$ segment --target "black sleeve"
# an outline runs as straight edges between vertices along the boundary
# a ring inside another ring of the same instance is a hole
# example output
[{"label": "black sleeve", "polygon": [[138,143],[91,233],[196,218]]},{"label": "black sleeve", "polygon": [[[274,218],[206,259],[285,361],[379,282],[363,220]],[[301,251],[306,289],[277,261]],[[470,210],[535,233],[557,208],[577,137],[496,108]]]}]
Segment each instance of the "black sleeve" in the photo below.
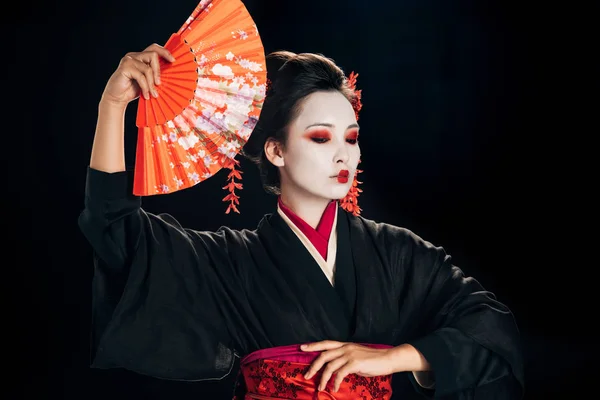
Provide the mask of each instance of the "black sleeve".
[{"label": "black sleeve", "polygon": [[188,380],[220,379],[229,373],[234,363],[233,340],[230,334],[232,324],[225,316],[224,307],[229,307],[236,301],[228,297],[241,289],[229,287],[237,280],[228,261],[225,236],[219,233],[198,232],[184,228],[169,214],[153,214],[142,210],[140,198],[132,195],[132,170],[108,174],[88,167],[84,207],[78,219],[79,228],[92,247],[94,268],[92,295],[92,368],[123,368],[143,374],[165,379]]},{"label": "black sleeve", "polygon": [[409,343],[419,350],[430,363],[435,383],[433,390],[424,389],[416,383],[414,376],[408,374],[416,390],[429,398],[509,400],[522,398],[524,389],[523,364],[519,331],[514,318],[507,306],[497,300],[494,294],[485,290],[475,278],[465,276],[461,269],[454,265],[450,256],[446,254],[443,248],[434,246],[411,233],[409,237],[409,250],[402,255],[403,275],[411,292],[410,296],[419,306],[419,321],[415,321],[421,333]]}]

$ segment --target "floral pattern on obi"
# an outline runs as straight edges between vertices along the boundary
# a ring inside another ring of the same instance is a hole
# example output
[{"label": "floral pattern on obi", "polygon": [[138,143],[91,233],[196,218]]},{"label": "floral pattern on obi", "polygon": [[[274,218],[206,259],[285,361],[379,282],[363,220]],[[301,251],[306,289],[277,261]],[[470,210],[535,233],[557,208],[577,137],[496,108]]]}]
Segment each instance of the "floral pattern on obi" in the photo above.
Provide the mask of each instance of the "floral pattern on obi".
[{"label": "floral pattern on obi", "polygon": [[306,380],[303,375],[309,368],[311,364],[267,359],[258,359],[244,365],[240,368],[233,400],[258,400],[281,399],[316,400],[390,400],[392,393],[392,376],[365,377],[355,374],[351,374],[345,377],[337,393],[333,391],[335,375],[330,379],[325,389],[321,391],[317,390],[322,374],[323,369],[310,379]]}]

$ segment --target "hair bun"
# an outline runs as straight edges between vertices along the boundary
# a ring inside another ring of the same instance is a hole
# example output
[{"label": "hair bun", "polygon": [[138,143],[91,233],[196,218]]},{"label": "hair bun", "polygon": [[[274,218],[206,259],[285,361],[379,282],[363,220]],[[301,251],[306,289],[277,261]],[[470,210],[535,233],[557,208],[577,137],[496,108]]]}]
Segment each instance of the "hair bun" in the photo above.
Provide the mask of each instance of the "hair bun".
[{"label": "hair bun", "polygon": [[273,82],[277,79],[278,72],[285,63],[290,60],[296,57],[298,54],[288,51],[282,50],[280,51],[276,51],[269,54],[266,57],[267,78]]}]

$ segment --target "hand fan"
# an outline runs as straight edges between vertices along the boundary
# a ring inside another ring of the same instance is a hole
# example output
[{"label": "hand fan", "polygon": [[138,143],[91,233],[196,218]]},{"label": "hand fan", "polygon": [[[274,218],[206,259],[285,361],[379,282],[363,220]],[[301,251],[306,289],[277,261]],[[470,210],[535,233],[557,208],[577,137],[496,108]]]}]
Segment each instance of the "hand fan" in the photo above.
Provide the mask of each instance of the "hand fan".
[{"label": "hand fan", "polygon": [[229,194],[222,200],[230,203],[226,212],[237,211],[238,197],[234,189],[241,189],[241,171],[234,169],[240,164],[235,158],[250,136],[258,120],[265,96],[266,74],[265,53],[257,27],[241,0],[202,0],[179,30],[171,36],[164,46],[172,53],[176,60],[172,63],[161,59],[161,84],[157,86],[158,98],[139,98],[136,122],[138,129],[134,178],[134,195],[145,196],[169,193],[191,187],[214,175],[223,168],[230,169],[227,187]]}]

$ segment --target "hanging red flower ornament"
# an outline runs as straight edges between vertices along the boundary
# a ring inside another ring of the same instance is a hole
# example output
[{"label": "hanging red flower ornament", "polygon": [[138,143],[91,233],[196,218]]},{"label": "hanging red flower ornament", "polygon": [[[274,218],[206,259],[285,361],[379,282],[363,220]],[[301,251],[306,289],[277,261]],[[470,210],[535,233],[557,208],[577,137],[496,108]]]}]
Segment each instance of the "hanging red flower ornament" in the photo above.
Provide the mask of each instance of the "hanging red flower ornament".
[{"label": "hanging red flower ornament", "polygon": [[356,216],[360,215],[362,210],[358,203],[358,197],[362,190],[358,185],[363,182],[358,181],[357,177],[359,173],[364,172],[357,169],[355,173],[354,179],[351,187],[348,193],[344,198],[340,200],[340,206],[346,211],[351,213]]},{"label": "hanging red flower ornament", "polygon": [[228,189],[229,194],[223,198],[223,202],[228,202],[230,203],[227,208],[225,213],[228,214],[233,210],[235,212],[239,214],[240,212],[237,207],[239,204],[239,196],[235,193],[235,189],[242,190],[243,186],[240,182],[236,182],[235,179],[242,180],[241,173],[242,175],[242,171],[235,168],[237,165],[239,168],[239,161],[235,159],[227,159],[223,167],[230,169],[227,179],[228,179],[228,184],[221,189]]},{"label": "hanging red flower ornament", "polygon": [[[363,190],[357,186],[362,182],[358,180],[358,174],[364,171],[357,169],[354,176],[353,182],[348,193],[344,198],[340,200],[340,206],[346,211],[356,216],[361,214],[362,210],[358,203],[358,197]],[[348,87],[354,91],[354,96],[351,102],[357,121],[362,108],[362,104],[361,100],[362,90],[357,90],[356,86],[358,74],[354,72],[351,72],[348,77]]]}]

